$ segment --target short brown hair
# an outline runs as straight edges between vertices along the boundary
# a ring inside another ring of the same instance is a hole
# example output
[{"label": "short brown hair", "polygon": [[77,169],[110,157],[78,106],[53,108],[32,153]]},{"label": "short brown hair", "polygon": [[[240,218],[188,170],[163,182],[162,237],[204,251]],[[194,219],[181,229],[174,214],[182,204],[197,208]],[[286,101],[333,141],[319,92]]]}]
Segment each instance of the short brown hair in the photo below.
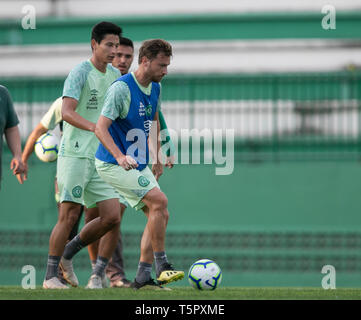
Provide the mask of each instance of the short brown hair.
[{"label": "short brown hair", "polygon": [[172,48],[170,44],[166,41],[162,39],[150,39],[152,40],[147,40],[143,42],[141,48],[140,46],[139,52],[138,63],[140,64],[142,59],[144,56],[148,58],[150,60],[154,59],[159,53],[163,53],[166,56],[172,56]]}]

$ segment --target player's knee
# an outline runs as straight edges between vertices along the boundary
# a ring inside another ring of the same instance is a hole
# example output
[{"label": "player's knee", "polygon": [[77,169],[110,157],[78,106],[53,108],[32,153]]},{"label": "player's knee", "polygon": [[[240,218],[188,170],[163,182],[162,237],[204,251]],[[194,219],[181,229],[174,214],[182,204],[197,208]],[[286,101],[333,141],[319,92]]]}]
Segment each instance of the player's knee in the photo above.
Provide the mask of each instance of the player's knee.
[{"label": "player's knee", "polygon": [[87,223],[96,218],[99,216],[98,208],[96,207],[92,208],[87,208],[84,210],[85,214],[85,223]]},{"label": "player's knee", "polygon": [[65,221],[66,225],[70,228],[74,228],[73,227],[77,222],[79,218],[79,212],[71,211],[67,214]]},{"label": "player's knee", "polygon": [[117,214],[110,214],[106,216],[101,218],[103,225],[104,225],[108,228],[110,228],[116,225],[120,224],[120,215],[118,211]]},{"label": "player's knee", "polygon": [[161,192],[161,193],[158,194],[156,198],[155,196],[153,203],[152,202],[153,208],[153,209],[158,211],[158,210],[163,212],[164,211],[167,209],[168,204],[168,200],[165,194]]}]

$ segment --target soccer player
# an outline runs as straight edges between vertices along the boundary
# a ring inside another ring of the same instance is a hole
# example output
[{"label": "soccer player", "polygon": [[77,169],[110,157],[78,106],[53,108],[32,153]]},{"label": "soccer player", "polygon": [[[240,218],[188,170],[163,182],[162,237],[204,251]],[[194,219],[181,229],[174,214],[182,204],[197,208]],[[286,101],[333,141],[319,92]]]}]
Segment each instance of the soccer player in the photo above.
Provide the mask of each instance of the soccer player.
[{"label": "soccer player", "polygon": [[16,113],[14,109],[11,97],[6,87],[0,85],[0,184],[1,182],[1,172],[2,168],[1,161],[2,155],[3,133],[9,147],[9,148],[13,155],[13,157],[10,163],[10,168],[16,176],[20,184],[22,184],[24,180],[24,175],[26,175],[26,170],[21,159],[21,143],[20,134],[18,126],[19,121]]},{"label": "soccer player", "polygon": [[[169,43],[160,39],[145,41],[141,46],[138,59],[139,67],[134,73],[123,76],[113,83],[107,91],[103,108],[94,132],[101,142],[96,153],[96,167],[100,176],[120,193],[132,207],[138,209],[142,208],[148,219],[142,238],[140,260],[136,277],[132,285],[135,290],[147,286],[155,286],[154,281],[151,277],[153,258],[155,258],[156,277],[159,285],[169,283],[184,278],[184,272],[175,270],[168,261],[165,249],[165,234],[169,215],[166,195],[160,190],[157,180],[163,172],[163,165],[156,158],[151,171],[148,167],[149,155],[148,137],[153,120],[158,121],[158,112],[160,105],[160,81],[167,74],[167,70],[172,54],[172,49]],[[158,139],[155,154],[158,155],[160,144]],[[159,127],[156,121],[157,137],[159,136]],[[132,144],[131,136],[137,142]],[[149,250],[150,244],[153,251]]]},{"label": "soccer player", "polygon": [[[124,272],[123,251],[122,237],[120,232],[117,245],[113,254],[106,268],[106,274],[110,282],[110,287],[114,287],[118,288],[125,287],[129,287],[131,283],[126,277]],[[112,64],[115,67],[120,71],[122,75],[127,74],[132,64],[134,56],[134,43],[129,39],[121,36]],[[88,250],[93,269],[95,265],[98,252],[99,241],[96,241],[88,245]],[[99,216],[97,210],[86,210],[86,223]],[[121,214],[122,216],[126,207],[121,204]],[[103,279],[103,288],[105,285],[105,279]]]},{"label": "soccer player", "polygon": [[[125,277],[122,247],[122,237],[120,233],[117,246],[110,260],[106,269],[106,274],[110,282],[111,287],[130,287],[130,281]],[[129,38],[122,37],[117,48],[115,56],[112,63],[114,67],[118,68],[122,75],[127,74],[132,64],[134,57],[134,44]],[[89,255],[93,266],[95,265],[95,261],[97,256],[98,244],[99,240],[88,245]],[[96,210],[86,210],[86,222],[87,222],[95,218],[98,214]],[[160,130],[167,130],[167,125],[161,112],[159,109],[160,119],[161,117],[160,126]],[[174,159],[170,157],[170,152],[168,152],[167,162],[167,166],[171,168],[173,165]],[[169,143],[172,149],[175,149],[168,135],[166,135],[168,139],[164,141]],[[125,207],[121,206],[121,214],[124,214]],[[151,246],[148,250],[152,250]],[[105,283],[103,280],[103,287]]]},{"label": "soccer player", "polygon": [[[64,277],[72,286],[78,286],[78,280],[73,272],[72,257],[82,248],[102,237],[99,246],[99,251],[95,267],[90,278],[95,283],[101,282],[101,277],[108,262],[115,248],[119,236],[120,214],[119,194],[99,177],[95,168],[94,155],[99,142],[94,134],[95,124],[99,116],[104,99],[105,93],[110,84],[120,76],[120,71],[110,65],[114,57],[121,33],[121,28],[109,22],[101,22],[93,27],[91,38],[92,55],[90,59],[79,64],[70,72],[64,84],[62,110],[62,117],[64,121],[63,136],[61,140],[57,165],[57,173],[60,196],[60,209],[58,221],[52,231],[49,242],[49,250],[46,274],[43,284],[43,288],[54,289],[64,289],[69,288],[60,282],[57,276],[58,266],[62,269]],[[80,205],[92,206],[95,202],[99,210],[99,217],[86,224],[77,236],[65,246],[69,234],[78,217]]]}]

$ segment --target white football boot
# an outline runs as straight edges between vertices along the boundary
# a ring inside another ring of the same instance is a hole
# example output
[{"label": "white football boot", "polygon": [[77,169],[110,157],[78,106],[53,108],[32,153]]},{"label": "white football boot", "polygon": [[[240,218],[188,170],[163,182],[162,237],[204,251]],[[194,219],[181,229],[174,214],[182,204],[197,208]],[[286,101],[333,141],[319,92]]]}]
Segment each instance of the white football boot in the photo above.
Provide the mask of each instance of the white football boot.
[{"label": "white football boot", "polygon": [[86,287],[84,288],[89,289],[103,289],[102,281],[102,277],[99,276],[95,274],[92,274],[90,278]]},{"label": "white football boot", "polygon": [[46,289],[69,289],[69,287],[61,282],[57,277],[54,277],[43,281],[43,288]]},{"label": "white football boot", "polygon": [[79,285],[79,282],[76,275],[75,274],[73,268],[72,260],[68,260],[63,257],[62,256],[59,266],[61,269],[62,270],[64,279],[68,282],[71,286],[76,287]]}]

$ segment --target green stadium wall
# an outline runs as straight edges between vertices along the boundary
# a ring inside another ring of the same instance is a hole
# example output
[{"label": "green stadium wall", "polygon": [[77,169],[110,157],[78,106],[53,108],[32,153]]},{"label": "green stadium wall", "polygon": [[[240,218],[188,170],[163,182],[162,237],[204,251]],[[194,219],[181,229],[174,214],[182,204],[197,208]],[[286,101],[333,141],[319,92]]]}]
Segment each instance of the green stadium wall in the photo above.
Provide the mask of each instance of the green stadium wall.
[{"label": "green stadium wall", "polygon": [[[170,217],[167,235],[167,253],[172,262],[186,271],[193,262],[201,258],[214,259],[223,268],[223,286],[277,286],[320,287],[322,278],[321,270],[324,265],[333,265],[336,269],[336,287],[361,287],[361,255],[359,250],[361,243],[361,200],[358,193],[361,188],[361,168],[358,162],[298,162],[268,163],[236,163],[233,174],[228,176],[215,176],[215,165],[177,165],[171,170],[166,170],[161,179],[161,187],[168,196]],[[35,265],[37,272],[37,283],[41,284],[44,276],[50,231],[56,222],[57,213],[53,191],[54,163],[42,163],[33,156],[30,162],[29,180],[20,186],[8,169],[10,154],[6,151],[3,160],[4,173],[0,195],[0,285],[20,285],[22,277],[21,268],[26,264]],[[131,280],[134,276],[139,254],[139,242],[145,223],[145,217],[131,209],[127,209],[122,225],[126,271]],[[86,284],[90,271],[90,263],[85,249],[75,259],[74,264],[82,285]],[[184,280],[176,285],[188,285]]]},{"label": "green stadium wall", "polygon": [[[128,17],[108,17],[107,20],[121,25],[125,36],[129,37],[135,41],[140,41],[151,38],[163,38],[169,40],[185,40],[189,41],[202,40],[217,40],[222,39],[226,40],[243,39],[305,39],[309,38],[332,39],[359,39],[361,26],[361,12],[337,12],[337,28],[333,30],[324,30],[320,24],[325,14],[311,12],[263,13],[201,14],[140,16]],[[98,22],[100,18],[84,18],[74,17],[66,18],[52,17],[50,18],[38,18],[36,24],[36,30],[24,30],[21,26],[21,20],[4,20],[0,22],[0,45],[8,45],[50,44],[69,43],[87,43],[89,39],[89,30]]]}]

